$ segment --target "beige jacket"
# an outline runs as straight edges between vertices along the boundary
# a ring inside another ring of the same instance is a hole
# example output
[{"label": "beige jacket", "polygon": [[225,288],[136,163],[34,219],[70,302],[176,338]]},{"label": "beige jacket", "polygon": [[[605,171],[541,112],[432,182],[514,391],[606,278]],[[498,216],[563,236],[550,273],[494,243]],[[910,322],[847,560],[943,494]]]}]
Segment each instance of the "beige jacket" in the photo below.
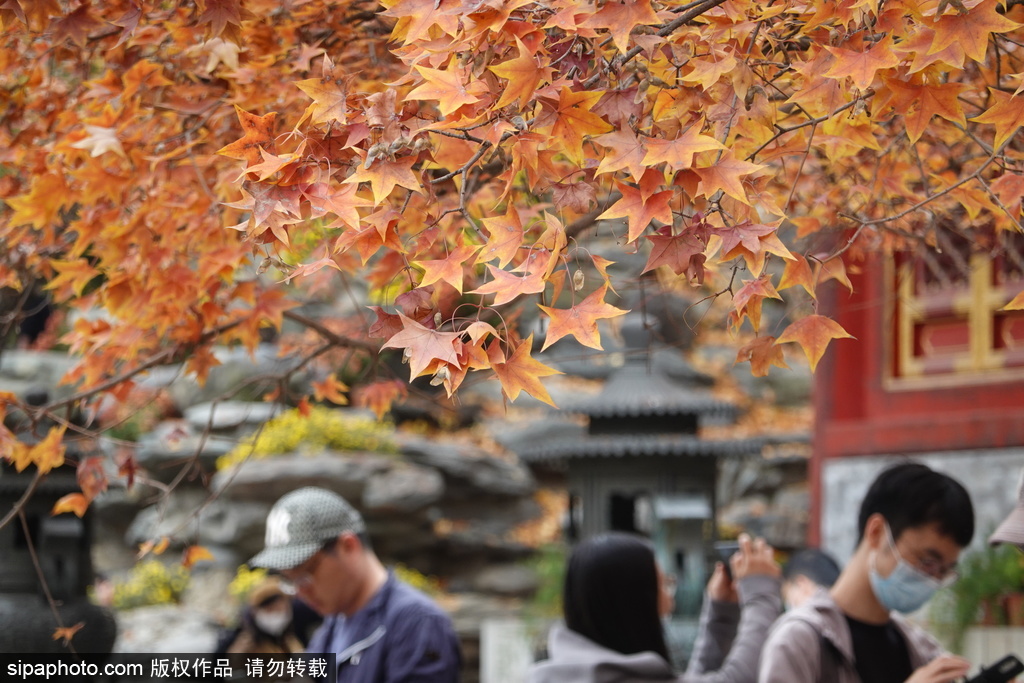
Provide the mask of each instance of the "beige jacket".
[{"label": "beige jacket", "polygon": [[[803,606],[787,613],[773,626],[762,653],[758,683],[862,683],[855,669],[852,638],[846,619],[827,591],[821,590]],[[916,670],[944,652],[935,639],[894,611],[890,616],[907,643],[912,667]],[[822,671],[822,645],[819,633],[834,645],[833,657],[835,672],[835,679]]]}]

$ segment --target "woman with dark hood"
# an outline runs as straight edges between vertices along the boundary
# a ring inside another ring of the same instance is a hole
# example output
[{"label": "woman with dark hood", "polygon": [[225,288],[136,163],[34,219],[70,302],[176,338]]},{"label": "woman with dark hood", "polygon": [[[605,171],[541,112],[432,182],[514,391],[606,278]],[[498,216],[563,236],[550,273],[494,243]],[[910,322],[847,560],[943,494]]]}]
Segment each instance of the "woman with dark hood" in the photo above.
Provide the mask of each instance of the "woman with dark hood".
[{"label": "woman with dark hood", "polygon": [[[781,612],[779,569],[771,548],[761,539],[754,541],[744,534],[740,539],[740,549],[729,561],[736,584],[726,576],[723,565],[719,562],[710,581],[701,619],[701,630],[689,671],[682,675],[672,669],[661,621],[673,608],[669,579],[657,564],[651,543],[638,536],[609,532],[577,545],[568,563],[563,594],[565,624],[554,627],[549,635],[549,659],[533,665],[528,679],[530,683],[626,683],[640,681],[676,681],[682,683],[755,683],[759,654],[770,625]],[[716,633],[731,631],[736,640],[725,643]],[[704,668],[713,661],[715,670]]]}]

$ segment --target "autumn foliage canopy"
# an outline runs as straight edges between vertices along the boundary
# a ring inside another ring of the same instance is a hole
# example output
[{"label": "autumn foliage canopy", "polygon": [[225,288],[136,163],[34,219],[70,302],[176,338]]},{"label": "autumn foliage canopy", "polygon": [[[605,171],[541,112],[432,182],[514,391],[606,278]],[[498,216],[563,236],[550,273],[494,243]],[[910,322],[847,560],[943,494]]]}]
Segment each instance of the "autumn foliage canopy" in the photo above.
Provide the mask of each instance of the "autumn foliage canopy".
[{"label": "autumn foliage canopy", "polygon": [[[816,307],[817,288],[830,279],[847,285],[847,269],[864,253],[931,244],[951,216],[960,231],[1020,231],[1024,162],[1018,130],[1024,122],[1024,8],[1012,0],[535,0],[168,0],[156,3],[127,0],[6,0],[0,6],[0,280],[15,301],[43,288],[60,306],[105,314],[75,317],[62,340],[82,360],[66,379],[75,392],[46,410],[126,395],[140,372],[175,361],[202,379],[216,363],[215,346],[257,347],[262,330],[290,319],[308,330],[284,349],[306,363],[362,363],[357,383],[332,373],[314,386],[315,399],[352,402],[382,411],[407,388],[369,363],[385,348],[402,354],[412,377],[425,376],[452,395],[471,372],[496,378],[510,401],[524,392],[550,403],[542,378],[555,372],[533,355],[567,337],[600,349],[598,321],[622,315],[622,273],[586,245],[594,235],[616,237],[624,254],[639,253],[647,265],[628,276],[719,298],[719,315],[756,336],[740,353],[758,375],[783,362],[780,344],[799,344],[814,367],[831,339],[849,335]],[[312,297],[356,286],[379,305],[347,318],[315,320],[295,308]],[[18,466],[50,467],[61,457],[56,441],[27,446],[0,429],[0,454]],[[762,302],[784,297],[797,303],[781,329],[761,329]],[[528,316],[545,322],[536,336],[519,322]],[[0,413],[19,401],[0,393]],[[5,339],[16,315],[0,320]]]}]

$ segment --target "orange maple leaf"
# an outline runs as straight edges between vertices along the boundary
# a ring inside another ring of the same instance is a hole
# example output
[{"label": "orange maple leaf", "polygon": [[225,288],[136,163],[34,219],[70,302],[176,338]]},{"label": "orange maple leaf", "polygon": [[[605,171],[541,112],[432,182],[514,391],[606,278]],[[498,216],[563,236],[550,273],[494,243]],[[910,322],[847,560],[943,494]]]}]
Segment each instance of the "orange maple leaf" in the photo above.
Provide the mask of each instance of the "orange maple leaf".
[{"label": "orange maple leaf", "polygon": [[779,337],[776,343],[780,344],[791,342],[797,343],[803,348],[813,372],[831,340],[842,338],[854,338],[836,322],[828,317],[818,315],[810,315],[789,325]]},{"label": "orange maple leaf", "polygon": [[124,14],[120,17],[109,22],[114,25],[122,28],[117,41],[113,47],[115,48],[125,43],[129,38],[133,37],[139,21],[142,16],[142,11],[140,6],[130,2],[128,8]]},{"label": "orange maple leaf", "polygon": [[590,91],[574,92],[567,86],[563,86],[561,90],[554,123],[551,134],[555,142],[570,160],[582,167],[584,159],[582,147],[584,137],[597,135],[611,130],[612,126],[590,110],[600,99],[604,93],[600,91]]},{"label": "orange maple leaf", "polygon": [[794,254],[794,258],[786,262],[784,271],[777,289],[781,290],[796,286],[802,286],[805,290],[812,298],[816,298],[816,283],[814,274],[810,266],[807,261],[802,255]]},{"label": "orange maple leaf", "polygon": [[826,50],[836,57],[835,63],[826,71],[824,75],[838,80],[848,76],[859,90],[866,90],[871,86],[877,71],[896,67],[900,60],[893,50],[893,41],[891,36],[886,36],[881,40],[868,46],[864,51],[852,50],[835,47],[825,46]]},{"label": "orange maple leaf", "polygon": [[643,274],[663,265],[670,267],[676,275],[681,275],[691,270],[693,256],[703,256],[706,245],[690,230],[677,235],[667,235],[661,234],[645,236],[653,244]]},{"label": "orange maple leaf", "polygon": [[389,196],[397,185],[413,191],[420,192],[422,188],[412,169],[417,160],[417,156],[409,155],[394,160],[386,159],[380,159],[373,162],[368,168],[363,164],[359,165],[353,174],[344,180],[343,183],[352,183],[369,182],[373,192],[375,205],[379,205]]},{"label": "orange maple leaf", "polygon": [[103,28],[104,24],[90,14],[88,4],[84,4],[53,23],[51,29],[57,42],[70,41],[84,49],[88,43],[89,34]]},{"label": "orange maple leaf", "polygon": [[108,478],[104,466],[105,458],[101,456],[88,456],[80,459],[76,472],[77,482],[84,496],[90,501],[108,488]]},{"label": "orange maple leaf", "polygon": [[995,101],[993,105],[983,113],[970,119],[979,123],[994,125],[995,129],[994,149],[1000,150],[1008,139],[1009,140],[1024,123],[1024,96],[1016,96],[990,87],[990,92]]},{"label": "orange maple leaf", "polygon": [[1020,28],[1020,24],[1005,17],[997,11],[998,0],[984,0],[964,15],[959,14],[945,15],[939,18],[935,25],[935,36],[927,54],[934,54],[953,44],[960,45],[968,57],[977,62],[984,62],[991,34],[1008,32]]},{"label": "orange maple leaf", "polygon": [[578,304],[568,309],[557,309],[537,304],[539,308],[549,316],[550,324],[542,347],[542,351],[566,335],[574,336],[581,344],[602,351],[597,323],[599,319],[611,318],[626,314],[627,311],[608,304],[604,301],[608,286],[603,285]]},{"label": "orange maple leaf", "polygon": [[51,510],[51,515],[57,515],[68,512],[72,512],[79,518],[83,517],[89,506],[90,501],[86,496],[81,493],[71,493],[62,497],[56,502]]},{"label": "orange maple leaf", "polygon": [[24,224],[30,224],[39,231],[57,222],[70,194],[68,187],[62,174],[52,173],[45,173],[33,177],[30,191],[25,195],[3,198],[15,212],[8,218],[9,225],[15,227]]},{"label": "orange maple leaf", "polygon": [[509,263],[522,245],[524,235],[521,218],[518,210],[510,201],[506,213],[502,216],[483,218],[481,222],[488,235],[488,240],[482,249],[478,258],[478,263],[487,262],[497,258],[499,266],[503,267]]},{"label": "orange maple leaf", "polygon": [[521,391],[525,391],[535,398],[553,407],[557,407],[540,381],[540,377],[562,374],[561,372],[543,364],[533,358],[530,351],[533,343],[532,333],[527,339],[522,341],[516,348],[512,355],[504,362],[496,363],[492,365],[501,385],[503,393],[513,402],[518,397]]},{"label": "orange maple leaf", "polygon": [[1024,310],[1024,290],[1013,297],[1013,299],[1000,309],[1009,311],[1016,310]]},{"label": "orange maple leaf", "polygon": [[752,342],[739,349],[735,363],[745,362],[749,361],[751,365],[751,373],[757,377],[767,376],[772,365],[783,368],[788,368],[783,356],[782,348],[775,343],[776,339],[772,336],[756,337]]},{"label": "orange maple leaf", "polygon": [[522,275],[515,274],[488,264],[487,267],[493,279],[469,293],[478,294],[496,294],[493,306],[498,306],[509,302],[521,295],[540,293],[544,291],[545,285],[542,268],[538,267],[529,270]]},{"label": "orange maple leaf", "polygon": [[325,53],[323,60],[321,77],[293,82],[296,86],[314,100],[307,108],[299,124],[308,117],[313,125],[336,122],[345,125],[348,121],[348,105],[349,87],[356,77],[337,68]]},{"label": "orange maple leaf", "polygon": [[729,227],[715,228],[714,233],[722,238],[722,254],[728,254],[740,244],[751,253],[757,253],[762,249],[761,238],[776,232],[781,222],[781,220],[766,224],[745,222],[741,224]]},{"label": "orange maple leaf", "polygon": [[765,298],[782,299],[772,284],[770,275],[765,275],[750,281],[744,281],[744,285],[735,294],[733,300],[734,312],[730,318],[738,326],[744,315],[748,318],[755,332],[760,330],[762,303]]},{"label": "orange maple leaf", "polygon": [[722,153],[720,160],[709,167],[694,169],[701,179],[697,192],[709,198],[719,190],[741,202],[749,204],[740,177],[764,169],[765,166],[744,161],[736,158],[731,150]]},{"label": "orange maple leaf", "polygon": [[404,382],[397,380],[377,381],[357,388],[354,397],[354,405],[372,410],[379,420],[383,419],[384,415],[389,412],[394,402],[400,399],[404,399],[408,394],[408,385]]},{"label": "orange maple leaf", "polygon": [[[62,442],[65,428],[64,426],[50,428],[45,438],[29,448],[26,457],[27,462],[35,464],[39,471],[45,474],[55,467],[59,467],[64,463],[65,447]],[[25,468],[18,468],[19,472]]]},{"label": "orange maple leaf", "polygon": [[310,383],[313,390],[315,399],[319,401],[326,400],[338,405],[348,405],[348,400],[343,392],[348,391],[349,387],[332,374],[321,381],[314,381]]},{"label": "orange maple leaf", "polygon": [[436,38],[436,33],[431,31],[435,26],[448,35],[455,36],[459,28],[459,16],[461,12],[461,6],[457,0],[401,0],[380,14],[398,18],[391,35],[393,40],[403,40],[407,44],[414,44],[418,41],[428,39],[433,33]]},{"label": "orange maple leaf", "polygon": [[646,152],[643,145],[631,128],[623,127],[608,133],[594,137],[592,141],[610,150],[602,158],[595,174],[610,173],[621,170],[627,170],[635,181],[639,181],[644,173],[644,159]]},{"label": "orange maple leaf", "polygon": [[163,536],[158,540],[149,540],[144,542],[139,545],[139,550],[136,556],[137,559],[140,559],[151,553],[155,555],[160,555],[168,549],[170,541],[168,537]]},{"label": "orange maple leaf", "polygon": [[407,317],[403,314],[398,314],[403,326],[402,331],[394,335],[383,344],[381,348],[404,348],[410,365],[410,377],[414,378],[426,373],[433,360],[452,364],[460,353],[462,342],[460,333],[442,332],[429,328]]},{"label": "orange maple leaf", "polygon": [[255,165],[261,163],[261,149],[271,150],[275,149],[275,127],[277,112],[272,112],[262,116],[253,115],[234,104],[237,116],[242,126],[244,133],[243,137],[219,149],[216,154],[247,161],[247,165]]},{"label": "orange maple leaf", "polygon": [[854,290],[853,284],[849,278],[844,261],[840,258],[833,258],[816,264],[815,273],[816,281],[820,284],[832,280],[842,283],[852,294]]},{"label": "orange maple leaf", "polygon": [[628,235],[627,242],[632,242],[638,238],[654,219],[668,225],[672,224],[672,211],[669,204],[675,192],[668,190],[662,191],[645,198],[641,190],[620,181],[615,181],[622,196],[619,200],[600,215],[597,220],[624,217],[628,218]]},{"label": "orange maple leaf", "polygon": [[646,141],[647,153],[642,161],[645,166],[653,166],[664,163],[672,170],[687,169],[691,167],[694,154],[707,151],[726,149],[723,145],[713,138],[699,134],[700,127],[695,124],[672,140],[650,139]]},{"label": "orange maple leaf", "polygon": [[885,83],[893,93],[891,104],[897,113],[903,117],[908,137],[912,143],[916,143],[930,124],[932,118],[937,115],[961,126],[966,125],[966,119],[958,98],[968,86],[958,83],[938,83],[934,84],[910,83],[894,78],[885,78]]},{"label": "orange maple leaf", "polygon": [[494,107],[499,109],[518,100],[520,108],[524,108],[531,99],[541,81],[550,80],[552,71],[551,67],[539,65],[535,56],[516,35],[515,39],[518,49],[518,57],[488,67],[488,69],[501,78],[507,79],[507,84]]},{"label": "orange maple leaf", "polygon": [[436,100],[441,114],[447,117],[464,105],[476,103],[487,90],[486,84],[479,80],[472,80],[469,68],[459,66],[457,59],[452,59],[446,69],[442,70],[416,65],[415,68],[426,82],[418,86],[407,95],[407,99],[420,100]]},{"label": "orange maple leaf", "polygon": [[1024,175],[1013,172],[1007,169],[995,180],[990,185],[992,190],[1013,217],[1020,215],[1022,202],[1024,198]]},{"label": "orange maple leaf", "polygon": [[423,287],[442,281],[447,282],[461,294],[463,290],[464,274],[464,265],[477,254],[479,247],[464,245],[452,250],[445,259],[414,261],[412,265],[424,269],[424,275],[418,286]]},{"label": "orange maple leaf", "polygon": [[56,628],[52,636],[53,641],[59,640],[63,640],[63,645],[68,646],[75,634],[85,626],[85,622],[79,622],[72,626]]},{"label": "orange maple leaf", "polygon": [[81,297],[84,288],[101,273],[85,259],[81,258],[73,261],[61,261],[53,258],[49,264],[59,273],[45,285],[44,289],[54,291],[59,300],[71,299],[71,292],[76,297]]},{"label": "orange maple leaf", "polygon": [[626,53],[629,48],[629,38],[632,31],[639,25],[658,25],[660,21],[652,8],[650,0],[627,0],[623,2],[618,2],[613,0],[604,4],[601,10],[587,19],[581,26],[589,28],[606,28],[612,36],[614,44],[620,53]]},{"label": "orange maple leaf", "polygon": [[218,36],[228,28],[228,35],[234,37],[236,32],[241,26],[244,15],[248,16],[249,13],[244,11],[241,5],[241,0],[196,0],[201,13],[197,20],[198,25],[209,24],[212,36]]},{"label": "orange maple leaf", "polygon": [[215,559],[211,552],[205,547],[198,545],[189,545],[183,552],[181,564],[186,569],[192,568],[197,562],[204,561],[212,561]]}]

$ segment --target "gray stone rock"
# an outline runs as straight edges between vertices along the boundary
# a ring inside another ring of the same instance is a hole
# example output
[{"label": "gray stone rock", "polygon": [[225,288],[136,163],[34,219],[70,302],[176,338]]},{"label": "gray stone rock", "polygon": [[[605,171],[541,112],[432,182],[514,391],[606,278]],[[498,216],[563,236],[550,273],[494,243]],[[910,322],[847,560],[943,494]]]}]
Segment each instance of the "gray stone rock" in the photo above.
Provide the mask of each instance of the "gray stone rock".
[{"label": "gray stone rock", "polygon": [[484,569],[475,576],[473,583],[474,589],[480,592],[513,597],[528,597],[535,593],[539,585],[539,578],[532,568],[518,564],[504,564],[491,566]]},{"label": "gray stone rock", "polygon": [[145,508],[135,516],[125,535],[125,543],[132,547],[145,542],[167,536],[171,539],[173,546],[181,546],[185,537],[197,538],[200,530],[200,518],[198,512],[202,504],[206,502],[208,495],[205,491],[183,487],[177,489],[169,496],[158,503]]},{"label": "gray stone rock", "polygon": [[372,476],[386,472],[395,464],[395,458],[367,453],[343,453],[326,451],[316,455],[290,454],[246,461],[236,468],[219,472],[212,480],[212,488],[228,500],[252,500],[273,502],[290,491],[305,486],[318,486],[334,491],[354,504],[362,501],[364,489]]},{"label": "gray stone rock", "polygon": [[[192,378],[185,375],[180,365],[170,365],[152,369],[140,381],[141,385],[153,388],[166,388],[177,406],[183,408],[215,400],[237,389],[239,385],[255,376],[279,374],[295,366],[297,359],[290,357],[283,358],[278,355],[278,348],[271,344],[260,344],[252,357],[244,348],[215,347],[214,355],[221,364],[212,368],[205,382],[202,386]],[[271,386],[250,385],[254,399]],[[293,383],[297,386],[302,386],[305,374],[301,371],[292,376]]]},{"label": "gray stone rock", "polygon": [[192,406],[185,410],[185,418],[188,422],[197,432],[201,433],[209,427],[214,431],[234,430],[238,428],[253,427],[263,424],[282,411],[279,404],[271,403],[236,401],[223,401],[216,403],[204,403]]},{"label": "gray stone rock", "polygon": [[440,500],[445,491],[445,483],[441,473],[432,468],[404,463],[389,470],[370,477],[363,494],[362,507],[366,514],[410,512],[422,509]]},{"label": "gray stone rock", "polygon": [[218,498],[200,513],[199,534],[199,542],[205,546],[221,546],[231,549],[246,559],[262,549],[266,518],[274,501],[225,501]]},{"label": "gray stone rock", "polygon": [[37,351],[14,349],[6,349],[0,356],[0,384],[5,390],[21,396],[34,389],[43,389],[47,391],[51,399],[56,399],[69,395],[73,392],[73,387],[60,384],[61,378],[78,363],[81,359],[62,352]]},{"label": "gray stone rock", "polygon": [[205,614],[181,605],[157,605],[136,608],[118,613],[119,635],[114,647],[115,653],[213,653],[217,639],[217,625]]},{"label": "gray stone rock", "polygon": [[528,468],[517,461],[506,460],[462,444],[432,442],[421,439],[407,439],[400,445],[403,455],[413,462],[438,469],[445,475],[450,491],[454,496],[472,494],[474,488],[477,494],[496,494],[506,496],[527,496],[535,490],[535,481]]},{"label": "gray stone rock", "polygon": [[146,434],[140,439],[136,453],[137,464],[146,469],[156,480],[167,481],[176,476],[183,465],[198,454],[198,464],[203,472],[211,473],[215,471],[217,458],[229,452],[237,444],[234,440],[215,435],[208,435],[205,439],[185,420],[176,419],[163,421],[151,432]]}]

